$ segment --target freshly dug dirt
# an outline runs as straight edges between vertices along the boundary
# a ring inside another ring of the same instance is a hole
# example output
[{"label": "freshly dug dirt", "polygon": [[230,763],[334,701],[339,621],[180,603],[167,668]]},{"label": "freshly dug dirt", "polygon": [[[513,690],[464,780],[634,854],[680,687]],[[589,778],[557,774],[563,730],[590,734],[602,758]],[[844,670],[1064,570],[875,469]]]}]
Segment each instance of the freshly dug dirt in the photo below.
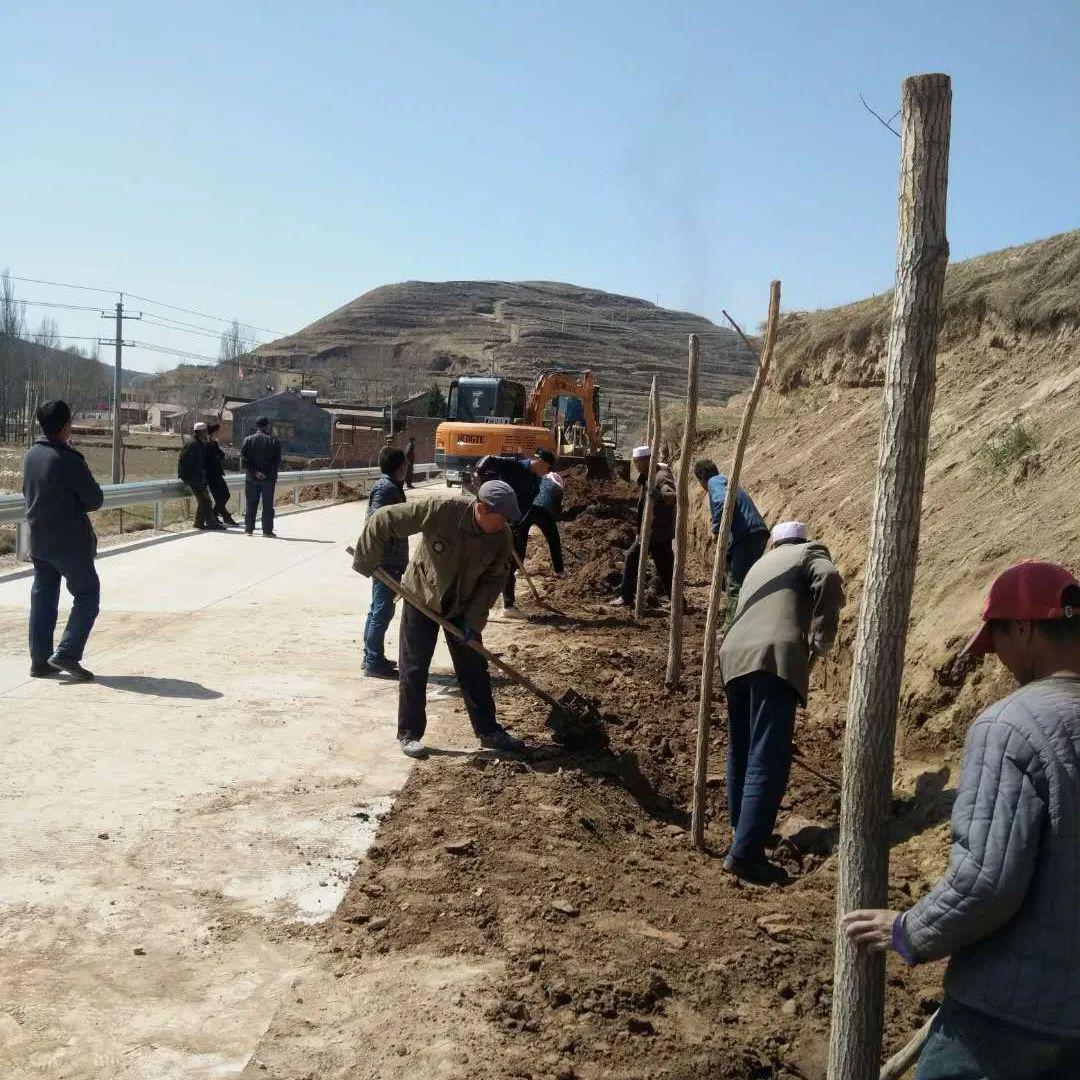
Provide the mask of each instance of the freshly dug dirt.
[{"label": "freshly dug dirt", "polygon": [[[802,717],[799,748],[818,775],[795,768],[779,831],[792,836],[775,853],[794,879],[786,889],[746,886],[725,874],[724,706],[718,691],[709,785],[710,854],[693,851],[687,835],[706,585],[704,566],[689,591],[685,686],[669,694],[663,688],[669,622],[661,612],[639,624],[600,605],[622,556],[618,543],[633,515],[633,489],[623,483],[595,487],[573,481],[562,535],[572,561],[562,582],[551,578],[543,540],[534,535],[528,563],[563,614],[540,613],[528,624],[492,623],[487,641],[559,694],[569,685],[600,703],[609,744],[602,750],[570,752],[550,742],[545,708],[513,684],[497,683],[499,716],[538,748],[522,761],[479,755],[435,757],[417,766],[335,918],[320,930],[331,975],[322,991],[303,993],[275,1023],[248,1076],[322,1077],[601,1078],[823,1078],[830,999],[837,810],[838,728],[833,718]],[[908,905],[943,858],[944,773],[912,773],[918,793],[899,801],[894,868],[898,904]],[[909,971],[891,959],[887,1043],[895,1050],[937,1005],[937,967]],[[329,1043],[351,1045],[354,1065],[300,1050]],[[379,974],[387,969],[401,973],[390,989]]]}]

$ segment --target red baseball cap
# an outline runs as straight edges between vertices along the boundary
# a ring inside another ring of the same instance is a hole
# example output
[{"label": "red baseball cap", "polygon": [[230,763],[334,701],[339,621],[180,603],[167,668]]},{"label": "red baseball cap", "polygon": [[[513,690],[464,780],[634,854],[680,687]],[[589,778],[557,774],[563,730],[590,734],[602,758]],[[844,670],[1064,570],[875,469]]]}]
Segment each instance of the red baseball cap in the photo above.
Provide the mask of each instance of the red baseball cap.
[{"label": "red baseball cap", "polygon": [[994,651],[990,627],[990,619],[1041,620],[1070,617],[1080,617],[1080,609],[1062,606],[1063,592],[1068,586],[1080,586],[1080,582],[1064,567],[1049,562],[1023,561],[1002,572],[991,585],[982,613],[983,625],[969,641],[964,651],[977,656],[983,656]]}]

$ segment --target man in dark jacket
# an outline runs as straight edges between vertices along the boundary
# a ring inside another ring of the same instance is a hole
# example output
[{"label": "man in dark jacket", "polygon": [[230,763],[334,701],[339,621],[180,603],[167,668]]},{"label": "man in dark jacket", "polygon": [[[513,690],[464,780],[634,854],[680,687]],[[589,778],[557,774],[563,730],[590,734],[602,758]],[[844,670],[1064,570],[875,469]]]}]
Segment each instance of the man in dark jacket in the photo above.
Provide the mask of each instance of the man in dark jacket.
[{"label": "man in dark jacket", "polygon": [[[30,676],[43,678],[61,671],[78,680],[91,680],[94,675],[81,665],[85,646],[99,611],[100,585],[94,562],[98,542],[87,513],[101,508],[104,494],[91,473],[83,456],[71,446],[71,411],[63,400],[43,402],[35,414],[43,434],[24,456],[23,487],[29,531],[30,554],[34,568],[29,624]],[[54,653],[53,642],[62,580],[73,597],[73,605],[61,640]]]},{"label": "man in dark jacket", "polygon": [[189,486],[196,501],[194,528],[201,530],[214,530],[223,528],[214,515],[207,485],[207,475],[208,437],[206,423],[199,422],[194,425],[192,438],[185,444],[180,453],[178,461],[178,477]]},{"label": "man in dark jacket", "polygon": [[229,488],[224,478],[225,453],[218,442],[217,435],[221,425],[217,422],[211,422],[206,425],[207,439],[205,446],[205,470],[208,490],[213,502],[213,514],[225,525],[234,527],[238,524],[228,511],[227,506],[230,496]]},{"label": "man in dark jacket", "polygon": [[1019,690],[981,712],[969,731],[952,814],[953,843],[949,867],[943,878],[908,911],[858,910],[843,916],[843,928],[854,942],[874,950],[895,949],[910,965],[950,958],[944,979],[945,998],[919,1060],[918,1080],[1073,1080],[1080,1075],[1080,980],[1076,975],[1080,948],[1080,876],[1077,871],[1080,842],[1080,582],[1064,567],[1046,562],[1023,562],[1005,571],[992,584],[983,612],[983,624],[966,649],[975,656],[995,653],[1019,684]]},{"label": "man in dark jacket", "polygon": [[262,504],[262,530],[264,536],[274,538],[274,496],[282,453],[280,441],[272,434],[268,417],[259,417],[256,422],[257,431],[244,439],[241,448],[241,461],[246,473],[245,488],[245,533],[252,536],[261,498]]},{"label": "man in dark jacket", "polygon": [[416,441],[415,436],[409,436],[405,450],[405,457],[407,465],[407,469],[405,475],[405,487],[411,490],[414,486],[414,472],[416,456]]},{"label": "man in dark jacket", "polygon": [[637,446],[631,454],[637,473],[636,482],[640,489],[636,515],[638,533],[626,554],[619,596],[610,604],[614,607],[633,607],[635,598],[640,561],[640,529],[647,497],[651,498],[654,504],[649,553],[656,568],[660,590],[666,596],[670,596],[674,566],[673,542],[676,522],[677,492],[674,478],[669,466],[663,463],[657,463],[652,491],[646,492],[651,454],[650,446]]},{"label": "man in dark jacket", "polygon": [[[739,487],[733,512],[726,558],[726,572],[729,593],[737,594],[750,568],[765,552],[769,538],[769,529],[753,502],[743,489]],[[708,494],[713,536],[718,534],[729,489],[728,477],[720,472],[714,461],[700,458],[693,466],[695,477]]]},{"label": "man in dark jacket", "polygon": [[772,533],[773,549],[751,566],[741,589],[737,611],[718,655],[728,706],[729,734],[727,778],[729,814],[735,837],[723,867],[740,878],[763,884],[786,881],[783,869],[765,859],[765,843],[773,831],[790,772],[796,709],[808,701],[810,671],[816,658],[823,656],[833,647],[844,596],[841,576],[824,544],[808,541],[804,524],[795,521],[778,524]]},{"label": "man in dark jacket", "polygon": [[[392,590],[382,582],[373,578],[371,585],[371,602],[364,630],[363,674],[368,677],[397,680],[398,676],[397,666],[385,656],[385,635],[393,616],[396,597]],[[379,465],[382,475],[373,486],[369,496],[366,517],[383,507],[404,503],[406,498],[403,488],[408,466],[405,452],[398,448],[385,447],[380,452]],[[397,581],[401,580],[409,560],[409,543],[407,537],[395,537],[386,542],[380,567]]]}]

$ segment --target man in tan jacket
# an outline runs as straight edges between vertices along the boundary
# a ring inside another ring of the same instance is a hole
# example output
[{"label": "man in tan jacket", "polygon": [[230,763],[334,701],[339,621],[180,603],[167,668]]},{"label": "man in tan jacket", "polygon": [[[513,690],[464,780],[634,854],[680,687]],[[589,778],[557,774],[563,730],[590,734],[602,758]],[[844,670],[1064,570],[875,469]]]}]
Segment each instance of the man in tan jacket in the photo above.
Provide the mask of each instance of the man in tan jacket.
[{"label": "man in tan jacket", "polygon": [[727,780],[729,814],[735,837],[724,867],[736,876],[763,884],[782,882],[786,877],[781,868],[765,859],[765,844],[772,832],[789,777],[796,708],[807,701],[810,671],[817,657],[825,655],[833,645],[844,597],[842,579],[824,543],[808,541],[804,524],[784,521],[772,530],[772,548],[751,567],[743,582],[736,615],[718,656],[730,714]]},{"label": "man in tan jacket", "polygon": [[[401,582],[420,597],[425,605],[459,627],[465,636],[464,642],[447,632],[445,636],[473,729],[485,748],[519,753],[526,745],[497,723],[487,661],[466,643],[480,639],[490,609],[508,580],[512,541],[507,525],[520,517],[514,491],[502,480],[482,483],[476,498],[462,496],[385,506],[369,516],[355,546],[353,569],[369,577],[381,563],[387,543],[419,533],[422,537]],[[435,622],[405,602],[402,615],[398,654],[399,676],[398,738],[405,755],[416,758],[427,756],[422,740],[426,727],[426,686],[439,628]]]}]

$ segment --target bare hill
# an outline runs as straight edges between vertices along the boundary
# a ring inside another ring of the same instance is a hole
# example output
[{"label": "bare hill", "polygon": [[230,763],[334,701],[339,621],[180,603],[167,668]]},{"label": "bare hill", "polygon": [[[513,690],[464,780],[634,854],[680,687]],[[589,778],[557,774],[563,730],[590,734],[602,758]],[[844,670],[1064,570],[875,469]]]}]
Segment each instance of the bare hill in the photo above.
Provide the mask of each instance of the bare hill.
[{"label": "bare hill", "polygon": [[687,337],[692,331],[702,335],[703,359],[702,397],[718,404],[751,381],[754,359],[734,333],[688,313],[665,309],[635,298],[554,282],[410,282],[378,287],[290,336],[259,347],[252,356],[268,366],[305,370],[330,393],[335,389],[374,396],[414,389],[454,374],[490,369],[529,381],[540,369],[594,370],[606,400],[623,416],[640,417],[652,375],[662,376],[663,392],[673,398],[684,394]]}]

